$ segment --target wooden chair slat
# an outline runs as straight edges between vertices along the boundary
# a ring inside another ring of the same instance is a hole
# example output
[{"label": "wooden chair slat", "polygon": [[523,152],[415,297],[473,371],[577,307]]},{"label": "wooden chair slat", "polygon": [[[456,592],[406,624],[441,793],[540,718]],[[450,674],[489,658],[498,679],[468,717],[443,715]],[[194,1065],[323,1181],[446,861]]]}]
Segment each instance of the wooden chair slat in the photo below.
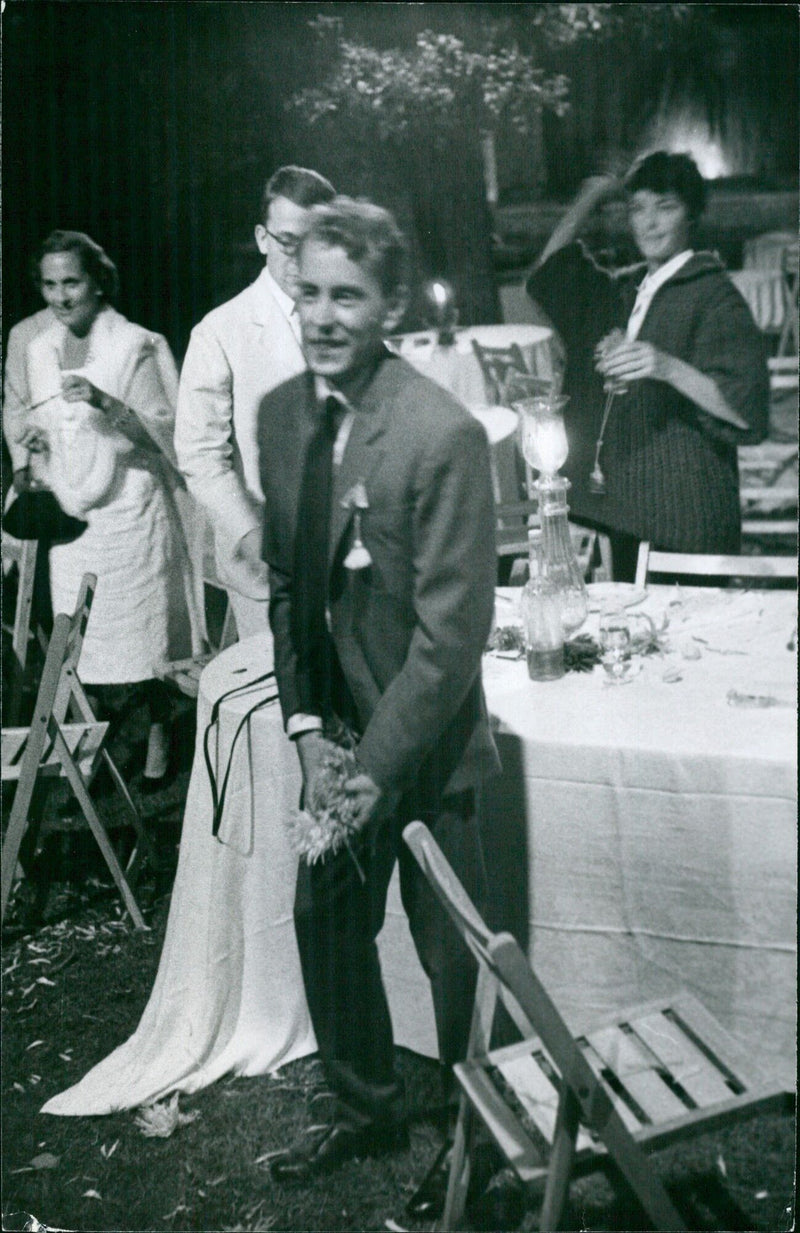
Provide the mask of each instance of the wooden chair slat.
[{"label": "wooden chair slat", "polygon": [[588,1034],[588,1039],[607,1067],[640,1107],[651,1123],[683,1115],[688,1107],[670,1088],[654,1067],[652,1055],[624,1030],[622,1024]]},{"label": "wooden chair slat", "polygon": [[2,760],[2,780],[17,778],[18,772],[17,764],[27,742],[29,730],[25,728],[10,728],[2,730],[2,742],[0,746],[0,753]]},{"label": "wooden chair slat", "polygon": [[[611,1091],[610,1096],[617,1113],[630,1133],[635,1136],[640,1132],[644,1124],[634,1112],[628,1103],[620,1099],[616,1092]],[[584,1057],[597,1079],[602,1083],[606,1065],[604,1060],[586,1039],[580,1039],[579,1043]]]},{"label": "wooden chair slat", "polygon": [[758,579],[773,578],[798,579],[798,564],[796,556],[748,556],[700,554],[652,551],[648,542],[641,542],[639,549],[635,584],[638,588],[646,586],[648,577],[653,574],[717,577],[721,579],[741,578]]},{"label": "wooden chair slat", "polygon": [[[530,1043],[526,1041],[527,1047],[524,1052],[519,1051],[513,1056],[500,1057],[493,1051],[489,1056],[489,1061],[502,1073],[533,1122],[548,1142],[552,1141],[554,1133],[560,1094],[541,1064],[541,1055],[531,1051]],[[576,1153],[596,1149],[593,1138],[581,1127],[576,1142]]]},{"label": "wooden chair slat", "polygon": [[698,1107],[702,1108],[731,1099],[731,1090],[719,1071],[678,1026],[675,1022],[663,1015],[641,1017],[632,1025],[634,1029],[676,1081],[688,1094]]}]

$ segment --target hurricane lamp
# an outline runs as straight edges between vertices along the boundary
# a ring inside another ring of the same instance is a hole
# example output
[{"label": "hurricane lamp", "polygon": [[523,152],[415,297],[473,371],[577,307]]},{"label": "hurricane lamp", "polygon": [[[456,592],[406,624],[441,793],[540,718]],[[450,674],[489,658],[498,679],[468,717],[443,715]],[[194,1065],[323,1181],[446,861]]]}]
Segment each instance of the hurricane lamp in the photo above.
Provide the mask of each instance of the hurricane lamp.
[{"label": "hurricane lamp", "polygon": [[436,330],[439,344],[449,346],[455,342],[455,330],[458,319],[458,312],[454,290],[450,283],[441,279],[435,279],[426,283],[423,289],[426,321]]}]

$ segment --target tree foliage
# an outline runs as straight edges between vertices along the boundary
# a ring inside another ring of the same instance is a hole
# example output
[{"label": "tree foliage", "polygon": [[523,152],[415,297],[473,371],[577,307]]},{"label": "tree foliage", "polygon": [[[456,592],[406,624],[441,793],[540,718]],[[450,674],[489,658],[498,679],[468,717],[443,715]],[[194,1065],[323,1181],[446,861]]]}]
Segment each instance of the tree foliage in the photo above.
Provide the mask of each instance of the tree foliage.
[{"label": "tree foliage", "polygon": [[683,18],[688,5],[562,4],[526,4],[512,18],[484,18],[472,24],[472,37],[428,29],[421,31],[410,47],[380,48],[347,34],[342,17],[322,14],[308,23],[319,44],[320,64],[326,67],[320,84],[297,91],[286,104],[312,125],[327,120],[362,131],[365,124],[383,141],[395,143],[422,136],[445,143],[455,128],[471,128],[474,133],[500,130],[505,126],[525,136],[543,110],[562,116],[569,105],[569,77],[542,65],[548,52],[559,53],[585,40],[646,34],[655,39],[677,19]]},{"label": "tree foliage", "polygon": [[289,106],[300,112],[311,125],[333,117],[339,123],[373,123],[381,140],[396,141],[416,136],[422,128],[429,137],[446,136],[457,125],[467,124],[476,131],[491,129],[505,121],[524,134],[534,114],[546,107],[561,115],[567,105],[568,80],[563,74],[547,72],[536,64],[533,56],[520,50],[517,45],[503,46],[497,22],[488,26],[485,50],[472,50],[456,35],[426,30],[418,34],[413,48],[383,50],[346,37],[340,17],[320,16],[309,24],[327,49],[326,61],[333,66],[321,85],[301,90],[289,100]]}]

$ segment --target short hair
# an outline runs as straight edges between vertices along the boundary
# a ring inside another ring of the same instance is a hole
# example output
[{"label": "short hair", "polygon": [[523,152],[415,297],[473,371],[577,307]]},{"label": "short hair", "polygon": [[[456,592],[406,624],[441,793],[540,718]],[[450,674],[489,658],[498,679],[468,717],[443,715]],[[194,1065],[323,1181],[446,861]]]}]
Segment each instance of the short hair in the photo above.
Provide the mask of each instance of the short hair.
[{"label": "short hair", "polygon": [[41,262],[45,255],[64,253],[73,253],[77,255],[81,263],[84,273],[91,277],[106,300],[113,300],[119,291],[119,279],[117,269],[102,247],[95,242],[85,233],[67,230],[54,230],[43,242],[32,260],[31,271],[36,288],[41,289]]},{"label": "short hair", "polygon": [[635,165],[626,182],[626,189],[630,195],[642,189],[660,193],[671,192],[678,196],[685,206],[690,220],[695,222],[703,212],[706,202],[706,184],[693,159],[686,153],[673,154],[663,151],[657,151],[643,158]]},{"label": "short hair", "polygon": [[277,197],[284,197],[303,207],[309,207],[331,200],[335,195],[335,189],[327,179],[313,170],[294,165],[287,165],[278,169],[268,180],[262,193],[260,218],[266,225],[271,204]]},{"label": "short hair", "polygon": [[342,247],[351,261],[369,266],[377,279],[384,295],[392,295],[407,283],[408,245],[391,212],[365,199],[355,199],[345,196],[337,196],[328,204],[316,206],[310,211],[307,228],[300,242],[300,251],[310,239],[331,247]]}]

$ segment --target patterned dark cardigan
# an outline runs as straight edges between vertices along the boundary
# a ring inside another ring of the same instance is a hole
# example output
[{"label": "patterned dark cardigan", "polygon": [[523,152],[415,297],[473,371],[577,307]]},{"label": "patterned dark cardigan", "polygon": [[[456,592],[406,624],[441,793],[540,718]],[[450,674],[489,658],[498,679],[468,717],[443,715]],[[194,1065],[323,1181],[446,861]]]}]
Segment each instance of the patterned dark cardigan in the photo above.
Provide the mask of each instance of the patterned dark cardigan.
[{"label": "patterned dark cardigan", "polygon": [[750,426],[746,432],[715,419],[664,382],[649,379],[633,383],[625,396],[616,399],[606,428],[601,464],[607,480],[607,495],[597,497],[588,487],[604,399],[601,379],[593,368],[593,351],[598,340],[614,326],[625,327],[645,267],[615,275],[598,267],[579,241],[556,252],[528,281],[527,290],[557,328],[567,353],[565,392],[571,396],[565,415],[571,454],[563,471],[573,483],[569,498],[572,516],[613,531],[622,531],[667,550],[695,552],[737,552],[740,544],[740,505],[736,445],[759,442],[767,433],[769,384],[763,340],[744,301],[713,254],[699,252],[656,291],[638,336],[688,363],[715,380],[725,400]]}]

